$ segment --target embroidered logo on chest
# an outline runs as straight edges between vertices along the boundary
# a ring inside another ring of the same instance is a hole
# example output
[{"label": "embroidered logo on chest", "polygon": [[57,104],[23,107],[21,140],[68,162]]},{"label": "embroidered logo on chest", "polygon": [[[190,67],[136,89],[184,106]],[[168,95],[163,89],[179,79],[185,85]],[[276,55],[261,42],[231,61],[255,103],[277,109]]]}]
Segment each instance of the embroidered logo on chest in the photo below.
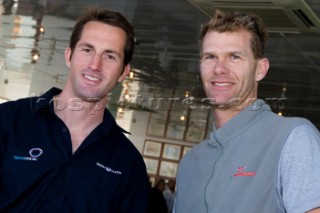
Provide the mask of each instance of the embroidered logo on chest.
[{"label": "embroidered logo on chest", "polygon": [[236,171],[236,173],[232,176],[236,177],[241,176],[255,176],[256,174],[257,173],[249,170],[250,171],[248,171],[246,166],[240,166]]},{"label": "embroidered logo on chest", "polygon": [[40,148],[33,148],[29,150],[29,156],[14,155],[13,158],[14,160],[18,160],[33,161],[37,161],[39,156],[40,157],[43,153],[43,150]]},{"label": "embroidered logo on chest", "polygon": [[120,175],[123,173],[120,171],[113,170],[113,169],[107,166],[100,164],[102,163],[96,162],[96,165],[101,168],[105,170],[106,172],[115,174]]}]

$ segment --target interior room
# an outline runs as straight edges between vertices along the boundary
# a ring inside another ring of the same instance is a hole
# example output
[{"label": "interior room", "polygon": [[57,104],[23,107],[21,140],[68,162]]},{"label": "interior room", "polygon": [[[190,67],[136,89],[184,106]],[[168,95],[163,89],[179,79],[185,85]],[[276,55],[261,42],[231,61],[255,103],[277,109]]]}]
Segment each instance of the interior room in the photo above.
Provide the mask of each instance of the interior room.
[{"label": "interior room", "polygon": [[165,0],[19,0],[10,1],[0,0],[0,102],[4,102],[42,94],[52,87],[62,88],[68,75],[68,70],[64,61],[64,49],[68,47],[69,37],[76,19],[86,7],[92,5],[109,8],[123,13],[133,26],[136,34],[135,49],[130,73],[125,81],[114,89],[107,106],[111,111],[121,127],[131,133],[127,135],[141,153],[146,163],[148,172],[153,182],[159,178],[174,179],[179,161],[192,147],[205,139],[212,129],[214,117],[208,107],[199,72],[199,47],[198,43],[200,26],[208,20],[215,10],[253,12],[261,16],[267,27],[270,37],[264,54],[269,58],[271,66],[267,76],[259,85],[259,97],[269,103],[273,111],[283,116],[296,116],[308,118],[319,130],[320,121],[320,1],[316,0]]}]

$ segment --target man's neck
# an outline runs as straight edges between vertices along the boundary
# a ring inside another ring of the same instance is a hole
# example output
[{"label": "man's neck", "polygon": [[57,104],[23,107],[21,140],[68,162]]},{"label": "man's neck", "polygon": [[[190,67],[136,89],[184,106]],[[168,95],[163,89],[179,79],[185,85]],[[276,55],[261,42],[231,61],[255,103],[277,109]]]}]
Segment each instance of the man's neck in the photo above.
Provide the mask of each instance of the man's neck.
[{"label": "man's neck", "polygon": [[58,94],[60,95],[54,97],[54,109],[57,116],[66,124],[68,128],[74,127],[76,125],[79,129],[88,127],[89,126],[96,126],[102,122],[105,108],[106,104],[106,100],[102,99],[98,101],[94,102],[83,100],[79,98],[75,98],[67,97],[62,94]]},{"label": "man's neck", "polygon": [[214,112],[215,126],[217,129],[220,128],[226,123],[239,113],[239,111],[229,110],[214,109],[216,110]]},{"label": "man's neck", "polygon": [[221,127],[230,120],[246,108],[256,100],[256,98],[255,98],[246,99],[249,101],[243,101],[239,102],[239,104],[232,106],[227,106],[222,107],[216,106],[215,110],[214,111],[214,115],[216,128],[220,128]]}]

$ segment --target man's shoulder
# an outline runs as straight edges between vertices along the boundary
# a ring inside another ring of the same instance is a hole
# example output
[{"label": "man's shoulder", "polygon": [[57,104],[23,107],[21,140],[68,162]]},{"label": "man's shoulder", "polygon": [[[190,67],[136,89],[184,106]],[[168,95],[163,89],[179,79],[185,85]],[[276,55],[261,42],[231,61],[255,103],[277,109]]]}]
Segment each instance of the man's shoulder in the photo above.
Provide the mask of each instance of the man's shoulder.
[{"label": "man's shoulder", "polygon": [[56,88],[52,88],[47,91],[47,92],[43,93],[45,94],[32,96],[16,99],[18,100],[13,100],[5,102],[1,104],[0,105],[0,109],[1,111],[5,110],[9,110],[11,111],[15,109],[19,109],[21,110],[24,108],[31,109],[29,108],[35,105],[40,103],[40,100],[46,99],[52,99],[53,95],[54,94],[60,91],[62,91]]},{"label": "man's shoulder", "polygon": [[27,108],[31,103],[35,97],[25,97],[27,98],[23,98],[15,100],[5,102],[1,104],[0,105],[0,109],[1,113],[8,112],[8,113],[13,111],[19,109]]},{"label": "man's shoulder", "polygon": [[280,118],[281,123],[286,126],[289,126],[289,128],[293,129],[299,126],[303,125],[314,126],[311,121],[305,118],[301,117],[289,117],[279,116]]},{"label": "man's shoulder", "polygon": [[270,126],[275,127],[278,129],[284,128],[286,127],[290,129],[294,128],[296,126],[303,125],[301,124],[313,125],[309,120],[303,117],[289,116],[281,116],[271,111],[263,115],[261,122],[260,123],[260,124],[265,125],[272,125]]}]

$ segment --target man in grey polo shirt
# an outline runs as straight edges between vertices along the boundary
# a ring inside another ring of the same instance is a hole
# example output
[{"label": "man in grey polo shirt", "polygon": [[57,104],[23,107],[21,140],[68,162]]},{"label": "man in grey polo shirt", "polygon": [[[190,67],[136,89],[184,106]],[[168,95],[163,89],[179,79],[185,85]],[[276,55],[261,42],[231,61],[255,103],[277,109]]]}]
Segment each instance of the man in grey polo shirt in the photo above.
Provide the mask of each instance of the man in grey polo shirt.
[{"label": "man in grey polo shirt", "polygon": [[267,39],[267,34],[264,26],[260,18],[253,14],[226,14],[217,10],[215,14],[202,28],[201,35],[200,69],[204,88],[213,105],[215,127],[209,138],[196,146],[189,152],[185,156],[180,163],[177,174],[177,192],[174,213],[276,213],[280,212],[295,213],[307,212],[312,213],[320,212],[320,133],[308,120],[301,118],[286,118],[273,113],[268,105],[262,100],[257,98],[258,82],[264,78],[269,68],[269,61],[264,56],[264,45]]}]

